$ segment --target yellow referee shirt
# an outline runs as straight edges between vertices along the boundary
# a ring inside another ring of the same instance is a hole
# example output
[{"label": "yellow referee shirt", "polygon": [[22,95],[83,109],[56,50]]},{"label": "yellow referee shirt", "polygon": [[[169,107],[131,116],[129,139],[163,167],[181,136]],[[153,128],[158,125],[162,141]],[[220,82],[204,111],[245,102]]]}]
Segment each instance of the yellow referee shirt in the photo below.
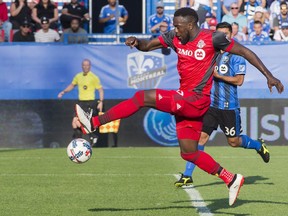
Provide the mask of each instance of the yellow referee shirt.
[{"label": "yellow referee shirt", "polygon": [[99,77],[94,74],[90,71],[85,76],[83,72],[78,73],[73,79],[72,84],[74,85],[78,85],[79,96],[79,100],[84,101],[91,100],[95,100],[95,90],[102,88],[102,87]]}]

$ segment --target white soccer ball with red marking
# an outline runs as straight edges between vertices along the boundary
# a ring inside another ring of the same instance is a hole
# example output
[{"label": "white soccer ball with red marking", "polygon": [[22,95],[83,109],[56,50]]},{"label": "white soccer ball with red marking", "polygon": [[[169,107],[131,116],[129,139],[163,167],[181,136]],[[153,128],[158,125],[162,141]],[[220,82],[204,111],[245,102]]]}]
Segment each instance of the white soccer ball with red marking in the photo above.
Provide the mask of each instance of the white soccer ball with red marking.
[{"label": "white soccer ball with red marking", "polygon": [[87,162],[91,157],[92,155],[92,148],[90,144],[87,140],[81,138],[77,138],[77,139],[72,140],[69,144],[67,148],[67,154],[70,160],[75,163],[79,163],[78,164]]}]

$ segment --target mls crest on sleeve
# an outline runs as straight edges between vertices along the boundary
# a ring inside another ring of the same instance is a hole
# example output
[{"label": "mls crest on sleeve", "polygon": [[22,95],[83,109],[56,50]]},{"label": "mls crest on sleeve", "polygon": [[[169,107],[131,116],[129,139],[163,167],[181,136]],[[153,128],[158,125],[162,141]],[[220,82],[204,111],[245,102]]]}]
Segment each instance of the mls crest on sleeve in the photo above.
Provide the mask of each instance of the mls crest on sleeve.
[{"label": "mls crest on sleeve", "polygon": [[164,55],[159,53],[154,52],[146,53],[139,52],[135,52],[127,55],[127,69],[129,77],[128,78],[128,86],[136,89],[151,88],[156,88],[159,84],[163,76],[165,76],[166,72],[166,66],[164,63]]}]

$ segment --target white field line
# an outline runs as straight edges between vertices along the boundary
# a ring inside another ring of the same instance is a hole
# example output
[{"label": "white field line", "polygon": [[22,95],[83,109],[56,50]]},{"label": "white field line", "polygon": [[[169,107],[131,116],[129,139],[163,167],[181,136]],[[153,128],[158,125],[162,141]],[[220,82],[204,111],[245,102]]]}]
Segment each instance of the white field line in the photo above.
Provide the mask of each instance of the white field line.
[{"label": "white field line", "polygon": [[[192,187],[184,187],[182,188],[189,196],[190,197],[192,206],[196,208],[199,215],[202,216],[213,216],[213,213],[211,213],[209,208],[207,206],[201,195],[198,190],[195,189],[194,186],[190,186]],[[174,175],[177,180],[179,179],[179,175],[174,174]]]}]

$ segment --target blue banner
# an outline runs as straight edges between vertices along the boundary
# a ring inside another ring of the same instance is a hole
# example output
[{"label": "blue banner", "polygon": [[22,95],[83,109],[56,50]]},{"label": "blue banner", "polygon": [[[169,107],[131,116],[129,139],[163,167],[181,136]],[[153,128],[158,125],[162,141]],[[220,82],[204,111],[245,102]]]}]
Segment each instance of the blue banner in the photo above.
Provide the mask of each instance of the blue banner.
[{"label": "blue banner", "polygon": [[[134,94],[137,89],[164,88],[162,89],[177,89],[179,86],[179,79],[176,67],[177,61],[177,57],[173,51],[168,55],[163,55],[161,50],[150,52],[139,52],[135,49],[131,49],[123,45],[100,46],[90,45],[38,44],[8,44],[0,46],[1,83],[0,90],[0,99],[9,100],[15,100],[56,99],[59,92],[71,83],[75,74],[81,71],[81,61],[86,58],[92,60],[92,71],[99,76],[105,91],[105,99],[124,99],[129,97]],[[272,45],[264,45],[258,46],[248,45],[260,58],[276,77],[282,81],[284,86],[288,86],[288,78],[286,72],[288,65],[286,50],[288,50],[288,44],[274,44]],[[265,77],[255,68],[247,63],[247,73],[244,84],[239,90],[240,98],[288,98],[287,91],[280,95],[276,93],[276,88],[273,94],[269,93]],[[64,99],[77,99],[77,88],[71,92],[64,95]]]}]

